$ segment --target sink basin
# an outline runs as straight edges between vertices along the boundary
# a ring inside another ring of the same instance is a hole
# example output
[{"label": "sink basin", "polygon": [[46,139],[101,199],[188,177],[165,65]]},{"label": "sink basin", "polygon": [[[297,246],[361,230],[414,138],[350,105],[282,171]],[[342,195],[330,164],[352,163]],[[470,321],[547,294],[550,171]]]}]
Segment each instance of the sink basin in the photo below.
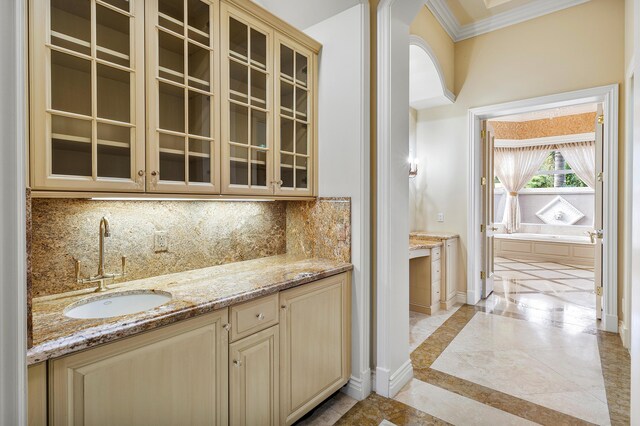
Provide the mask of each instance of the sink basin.
[{"label": "sink basin", "polygon": [[85,299],[68,306],[64,312],[67,317],[81,319],[86,319],[107,318],[146,311],[161,305],[171,300],[171,294],[166,292],[156,291],[129,291],[124,292],[108,294]]}]

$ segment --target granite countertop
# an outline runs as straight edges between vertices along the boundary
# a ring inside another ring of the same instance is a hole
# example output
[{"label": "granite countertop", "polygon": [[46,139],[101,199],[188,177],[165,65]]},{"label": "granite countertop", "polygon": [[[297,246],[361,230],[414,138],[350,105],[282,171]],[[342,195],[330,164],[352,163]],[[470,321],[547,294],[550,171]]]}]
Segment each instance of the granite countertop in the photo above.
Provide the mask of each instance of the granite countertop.
[{"label": "granite countertop", "polygon": [[437,247],[441,247],[444,243],[440,240],[420,239],[410,238],[409,243],[409,250],[412,251],[426,249],[432,249]]},{"label": "granite countertop", "polygon": [[[89,289],[52,296],[37,298],[33,300],[33,347],[27,351],[27,361],[30,365],[162,326],[262,296],[351,270],[351,264],[338,261],[285,254],[263,258],[114,284],[108,292],[98,294]],[[172,299],[167,303],[147,311],[104,319],[75,319],[64,316],[64,311],[66,307],[83,299],[115,293],[134,292],[141,290],[154,290],[171,293]]]},{"label": "granite countertop", "polygon": [[441,240],[439,241],[455,238],[459,238],[459,234],[451,232],[444,232],[446,231],[438,232],[420,231],[410,232],[410,238],[415,238],[435,240]]}]

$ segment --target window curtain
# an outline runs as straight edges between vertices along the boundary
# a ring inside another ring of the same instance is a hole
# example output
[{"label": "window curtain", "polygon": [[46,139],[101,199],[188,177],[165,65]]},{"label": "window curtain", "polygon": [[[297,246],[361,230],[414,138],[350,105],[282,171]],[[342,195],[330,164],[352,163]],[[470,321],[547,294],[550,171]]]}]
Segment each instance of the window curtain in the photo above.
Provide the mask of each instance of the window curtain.
[{"label": "window curtain", "polygon": [[534,147],[510,148],[495,148],[494,157],[494,164],[495,174],[503,185],[507,193],[503,223],[505,224],[507,233],[517,232],[520,227],[521,219],[520,207],[518,194],[538,171],[545,158],[553,147],[549,146],[538,146]]},{"label": "window curtain", "polygon": [[569,164],[571,168],[580,179],[592,189],[595,189],[596,180],[595,161],[595,141],[570,143],[559,145],[558,148],[562,155]]}]

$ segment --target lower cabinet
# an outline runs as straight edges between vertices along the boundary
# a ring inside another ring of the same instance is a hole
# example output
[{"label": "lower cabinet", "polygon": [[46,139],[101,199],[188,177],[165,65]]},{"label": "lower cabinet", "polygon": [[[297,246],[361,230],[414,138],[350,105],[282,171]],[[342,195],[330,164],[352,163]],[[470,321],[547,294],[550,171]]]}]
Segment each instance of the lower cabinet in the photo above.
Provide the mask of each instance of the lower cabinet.
[{"label": "lower cabinet", "polygon": [[350,376],[351,338],[351,304],[350,273],[344,273],[171,325],[29,367],[29,425],[154,425],[290,425],[347,383]]},{"label": "lower cabinet", "polygon": [[452,238],[444,241],[444,246],[443,250],[444,260],[442,263],[444,271],[443,270],[442,285],[442,299],[441,308],[445,309],[449,309],[455,304],[458,287],[458,254],[459,238]]},{"label": "lower cabinet", "polygon": [[50,425],[224,425],[228,423],[228,334],[224,327],[227,323],[227,308],[209,314],[96,348],[54,360],[50,364],[49,385],[50,397]]},{"label": "lower cabinet", "polygon": [[350,374],[350,348],[351,344],[350,331],[351,322],[350,315],[350,274],[342,274],[281,292],[280,338],[281,358],[280,368],[281,404],[281,424],[290,425],[348,382]]},{"label": "lower cabinet", "polygon": [[279,424],[279,331],[278,326],[274,326],[233,343],[229,347],[230,361],[229,367],[230,419],[230,425],[270,425],[275,426]]}]

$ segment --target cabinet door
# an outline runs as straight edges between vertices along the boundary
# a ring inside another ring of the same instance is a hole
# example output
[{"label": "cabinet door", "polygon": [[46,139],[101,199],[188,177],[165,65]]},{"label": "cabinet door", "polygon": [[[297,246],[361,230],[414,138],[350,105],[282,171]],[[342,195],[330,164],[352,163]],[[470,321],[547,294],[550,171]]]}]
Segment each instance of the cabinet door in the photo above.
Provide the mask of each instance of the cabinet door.
[{"label": "cabinet door", "polygon": [[231,344],[229,349],[230,353],[230,424],[235,426],[240,425],[271,425],[275,426],[279,424],[279,335],[278,326],[274,326]]},{"label": "cabinet door", "polygon": [[47,424],[47,397],[46,368],[46,362],[28,366],[28,426],[43,426]]},{"label": "cabinet door", "polygon": [[170,425],[184,424],[201,425],[226,425],[228,420],[228,333],[223,327],[227,322],[228,313],[226,309],[173,325],[55,360],[51,363],[50,380],[50,423],[54,425]]},{"label": "cabinet door", "polygon": [[147,140],[148,177],[147,190],[151,192],[180,193],[219,193],[219,94],[218,61],[219,53],[218,0],[153,0],[146,3],[148,54],[148,74],[147,78],[149,134]]},{"label": "cabinet door", "polygon": [[313,53],[299,44],[281,35],[276,35],[276,54],[275,65],[276,69],[275,108],[276,119],[275,140],[275,165],[276,194],[294,196],[312,196],[314,191],[315,151],[315,101],[314,97],[315,87],[315,57]]},{"label": "cabinet door", "polygon": [[31,142],[30,147],[31,183],[32,189],[51,190],[114,191],[144,191],[144,185],[144,13],[144,0],[32,0],[30,8],[30,44]]},{"label": "cabinet door", "polygon": [[446,240],[446,254],[445,252],[446,260],[446,300],[449,301],[456,297],[457,292],[458,280],[458,238]]},{"label": "cabinet door", "polygon": [[272,30],[257,20],[225,3],[221,3],[222,63],[221,67],[223,102],[221,118],[222,122],[222,192],[228,194],[273,194],[273,137],[272,98],[273,76],[272,65],[273,39]]},{"label": "cabinet door", "polygon": [[326,398],[346,384],[350,375],[350,333],[351,327],[350,274],[344,273],[309,284],[281,292],[280,338],[281,356],[280,368],[281,404],[281,423],[290,425]]}]

